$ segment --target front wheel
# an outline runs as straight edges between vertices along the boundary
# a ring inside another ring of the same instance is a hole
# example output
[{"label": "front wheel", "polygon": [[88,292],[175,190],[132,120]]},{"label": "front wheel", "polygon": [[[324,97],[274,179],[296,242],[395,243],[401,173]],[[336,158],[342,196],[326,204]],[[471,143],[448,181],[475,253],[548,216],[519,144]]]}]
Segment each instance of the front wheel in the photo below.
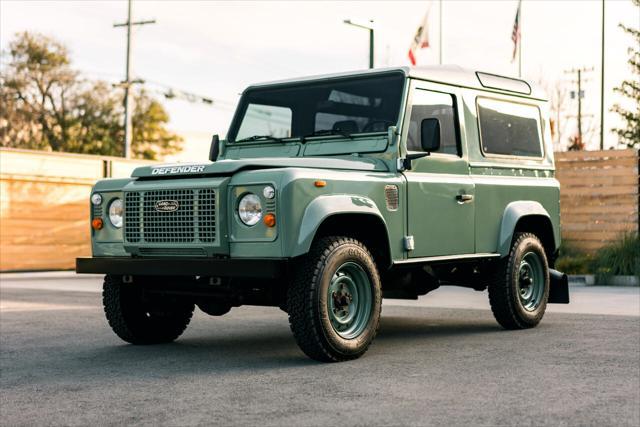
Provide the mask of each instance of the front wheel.
[{"label": "front wheel", "polygon": [[509,255],[499,263],[492,281],[488,288],[491,307],[495,318],[505,329],[522,329],[534,327],[540,322],[545,312],[549,294],[549,288],[550,284],[548,263],[544,249],[540,241],[533,233],[517,233],[514,238]]},{"label": "front wheel", "polygon": [[297,269],[296,275],[288,290],[287,307],[290,325],[297,343],[306,355],[318,361],[331,362],[343,361],[357,358],[365,353],[377,333],[380,319],[382,295],[379,275],[373,258],[365,246],[357,240],[346,237],[325,237],[315,243],[311,251],[301,262]]},{"label": "front wheel", "polygon": [[193,303],[178,299],[172,299],[168,297],[145,295],[140,287],[133,284],[123,283],[120,276],[107,275],[104,280],[103,291],[103,302],[105,314],[109,324],[114,332],[124,341],[134,344],[152,344],[172,342],[179,337],[186,328],[190,321],[195,307]]}]

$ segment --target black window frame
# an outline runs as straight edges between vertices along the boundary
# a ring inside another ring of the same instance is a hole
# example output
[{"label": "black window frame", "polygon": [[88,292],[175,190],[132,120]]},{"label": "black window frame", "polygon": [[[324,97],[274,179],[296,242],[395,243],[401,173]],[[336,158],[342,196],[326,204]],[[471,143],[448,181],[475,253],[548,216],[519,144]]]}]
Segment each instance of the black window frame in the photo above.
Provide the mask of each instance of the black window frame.
[{"label": "black window frame", "polygon": [[[510,159],[523,160],[532,160],[541,161],[546,158],[546,153],[544,129],[544,124],[541,111],[540,106],[536,104],[486,96],[477,96],[475,101],[476,111],[476,121],[477,127],[479,148],[481,153],[484,158],[493,158],[506,160]],[[538,124],[540,156],[527,156],[512,154],[496,154],[485,151],[482,139],[482,126],[480,116],[480,107],[479,103],[483,100],[489,100],[489,101],[520,105],[530,107],[534,107],[538,113]]]},{"label": "black window frame", "polygon": [[436,90],[429,88],[421,87],[418,80],[416,80],[417,84],[412,89],[412,93],[410,94],[409,111],[406,119],[407,125],[407,134],[404,142],[406,151],[414,153],[425,152],[421,150],[420,151],[408,150],[408,141],[411,122],[411,117],[413,112],[414,102],[413,104],[414,93],[419,90],[429,92],[437,93],[451,96],[453,102],[452,102],[454,126],[454,131],[456,140],[457,154],[448,153],[444,153],[437,151],[432,152],[431,154],[454,156],[461,159],[463,156],[461,140],[460,118],[459,111],[459,106],[457,94],[455,93],[440,90]]},{"label": "black window frame", "polygon": [[[248,87],[242,94],[230,124],[227,134],[227,142],[231,144],[236,143],[235,138],[239,130],[243,118],[249,103],[246,96],[255,90],[272,89],[287,87],[303,87],[315,83],[325,83],[333,81],[363,79],[379,77],[397,76],[403,80],[401,89],[399,93],[399,106],[396,118],[395,126],[398,126],[402,121],[405,101],[404,96],[409,80],[406,74],[401,70],[388,71],[362,74],[336,76],[325,78],[317,78],[283,82]],[[385,134],[388,130],[382,131],[361,133],[354,133],[355,138],[361,135],[376,134]],[[301,136],[293,136],[286,138],[282,138],[286,141],[300,141]],[[296,124],[296,111],[293,109],[293,120]],[[232,134],[235,139],[229,139]],[[292,128],[292,134],[295,132]]]}]

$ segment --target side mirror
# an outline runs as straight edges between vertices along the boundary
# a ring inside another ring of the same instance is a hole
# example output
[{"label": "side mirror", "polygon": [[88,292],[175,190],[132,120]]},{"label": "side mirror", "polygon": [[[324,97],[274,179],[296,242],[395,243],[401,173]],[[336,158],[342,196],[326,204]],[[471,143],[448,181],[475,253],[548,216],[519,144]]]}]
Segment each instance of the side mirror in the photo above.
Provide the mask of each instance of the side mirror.
[{"label": "side mirror", "polygon": [[431,152],[436,151],[440,148],[440,126],[438,118],[426,118],[421,121],[421,147],[424,152],[408,154],[406,158],[403,160],[402,167],[407,170],[411,170],[413,161],[430,155]]},{"label": "side mirror", "polygon": [[440,126],[438,118],[427,118],[422,120],[421,125],[421,146],[424,152],[430,152],[437,151],[440,147]]},{"label": "side mirror", "polygon": [[209,156],[209,160],[213,162],[217,160],[219,153],[219,135],[215,134],[217,135],[213,135],[210,147]]}]

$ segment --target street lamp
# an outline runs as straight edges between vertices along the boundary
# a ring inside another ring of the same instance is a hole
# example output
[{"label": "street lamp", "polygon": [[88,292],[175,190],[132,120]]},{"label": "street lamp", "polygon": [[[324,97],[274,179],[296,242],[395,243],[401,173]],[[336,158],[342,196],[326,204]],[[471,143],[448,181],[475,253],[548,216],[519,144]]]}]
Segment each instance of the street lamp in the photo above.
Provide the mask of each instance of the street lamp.
[{"label": "street lamp", "polygon": [[[346,24],[365,29],[369,31],[369,68],[372,69],[374,68],[374,29],[370,26],[365,25],[358,23],[353,22],[348,19],[343,21]],[[368,21],[373,25],[373,20]]]}]

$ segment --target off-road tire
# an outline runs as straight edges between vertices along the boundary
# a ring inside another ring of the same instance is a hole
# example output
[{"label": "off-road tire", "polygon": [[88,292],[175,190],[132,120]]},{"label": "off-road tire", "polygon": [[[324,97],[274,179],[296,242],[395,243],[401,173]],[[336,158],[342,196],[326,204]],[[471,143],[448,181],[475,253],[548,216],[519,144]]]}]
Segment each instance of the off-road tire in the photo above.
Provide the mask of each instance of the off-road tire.
[{"label": "off-road tire", "polygon": [[155,344],[172,342],[183,333],[190,321],[194,310],[194,304],[181,300],[174,300],[167,298],[155,298],[151,301],[143,297],[142,289],[136,284],[123,283],[119,276],[106,275],[104,280],[103,291],[103,304],[106,317],[111,328],[121,339],[132,344]]},{"label": "off-road tire", "polygon": [[[536,326],[543,318],[548,300],[550,283],[548,262],[544,248],[537,236],[531,233],[515,233],[508,256],[500,260],[488,288],[489,300],[494,317],[501,326],[510,330],[531,328]],[[534,310],[530,311],[525,309],[518,294],[519,269],[523,258],[527,253],[533,253],[538,256],[541,261],[544,279],[544,289],[538,305]]]},{"label": "off-road tire", "polygon": [[[336,362],[356,359],[364,354],[377,334],[380,321],[382,296],[380,279],[375,262],[370,252],[361,242],[349,237],[332,236],[322,238],[313,244],[310,253],[301,259],[295,269],[295,276],[289,286],[287,296],[287,309],[291,329],[298,345],[306,355],[315,360],[325,362]],[[357,336],[351,339],[345,339],[334,330],[329,319],[327,304],[327,296],[329,283],[335,272],[344,262],[357,264],[367,274],[371,291],[371,310],[364,330]]]}]

